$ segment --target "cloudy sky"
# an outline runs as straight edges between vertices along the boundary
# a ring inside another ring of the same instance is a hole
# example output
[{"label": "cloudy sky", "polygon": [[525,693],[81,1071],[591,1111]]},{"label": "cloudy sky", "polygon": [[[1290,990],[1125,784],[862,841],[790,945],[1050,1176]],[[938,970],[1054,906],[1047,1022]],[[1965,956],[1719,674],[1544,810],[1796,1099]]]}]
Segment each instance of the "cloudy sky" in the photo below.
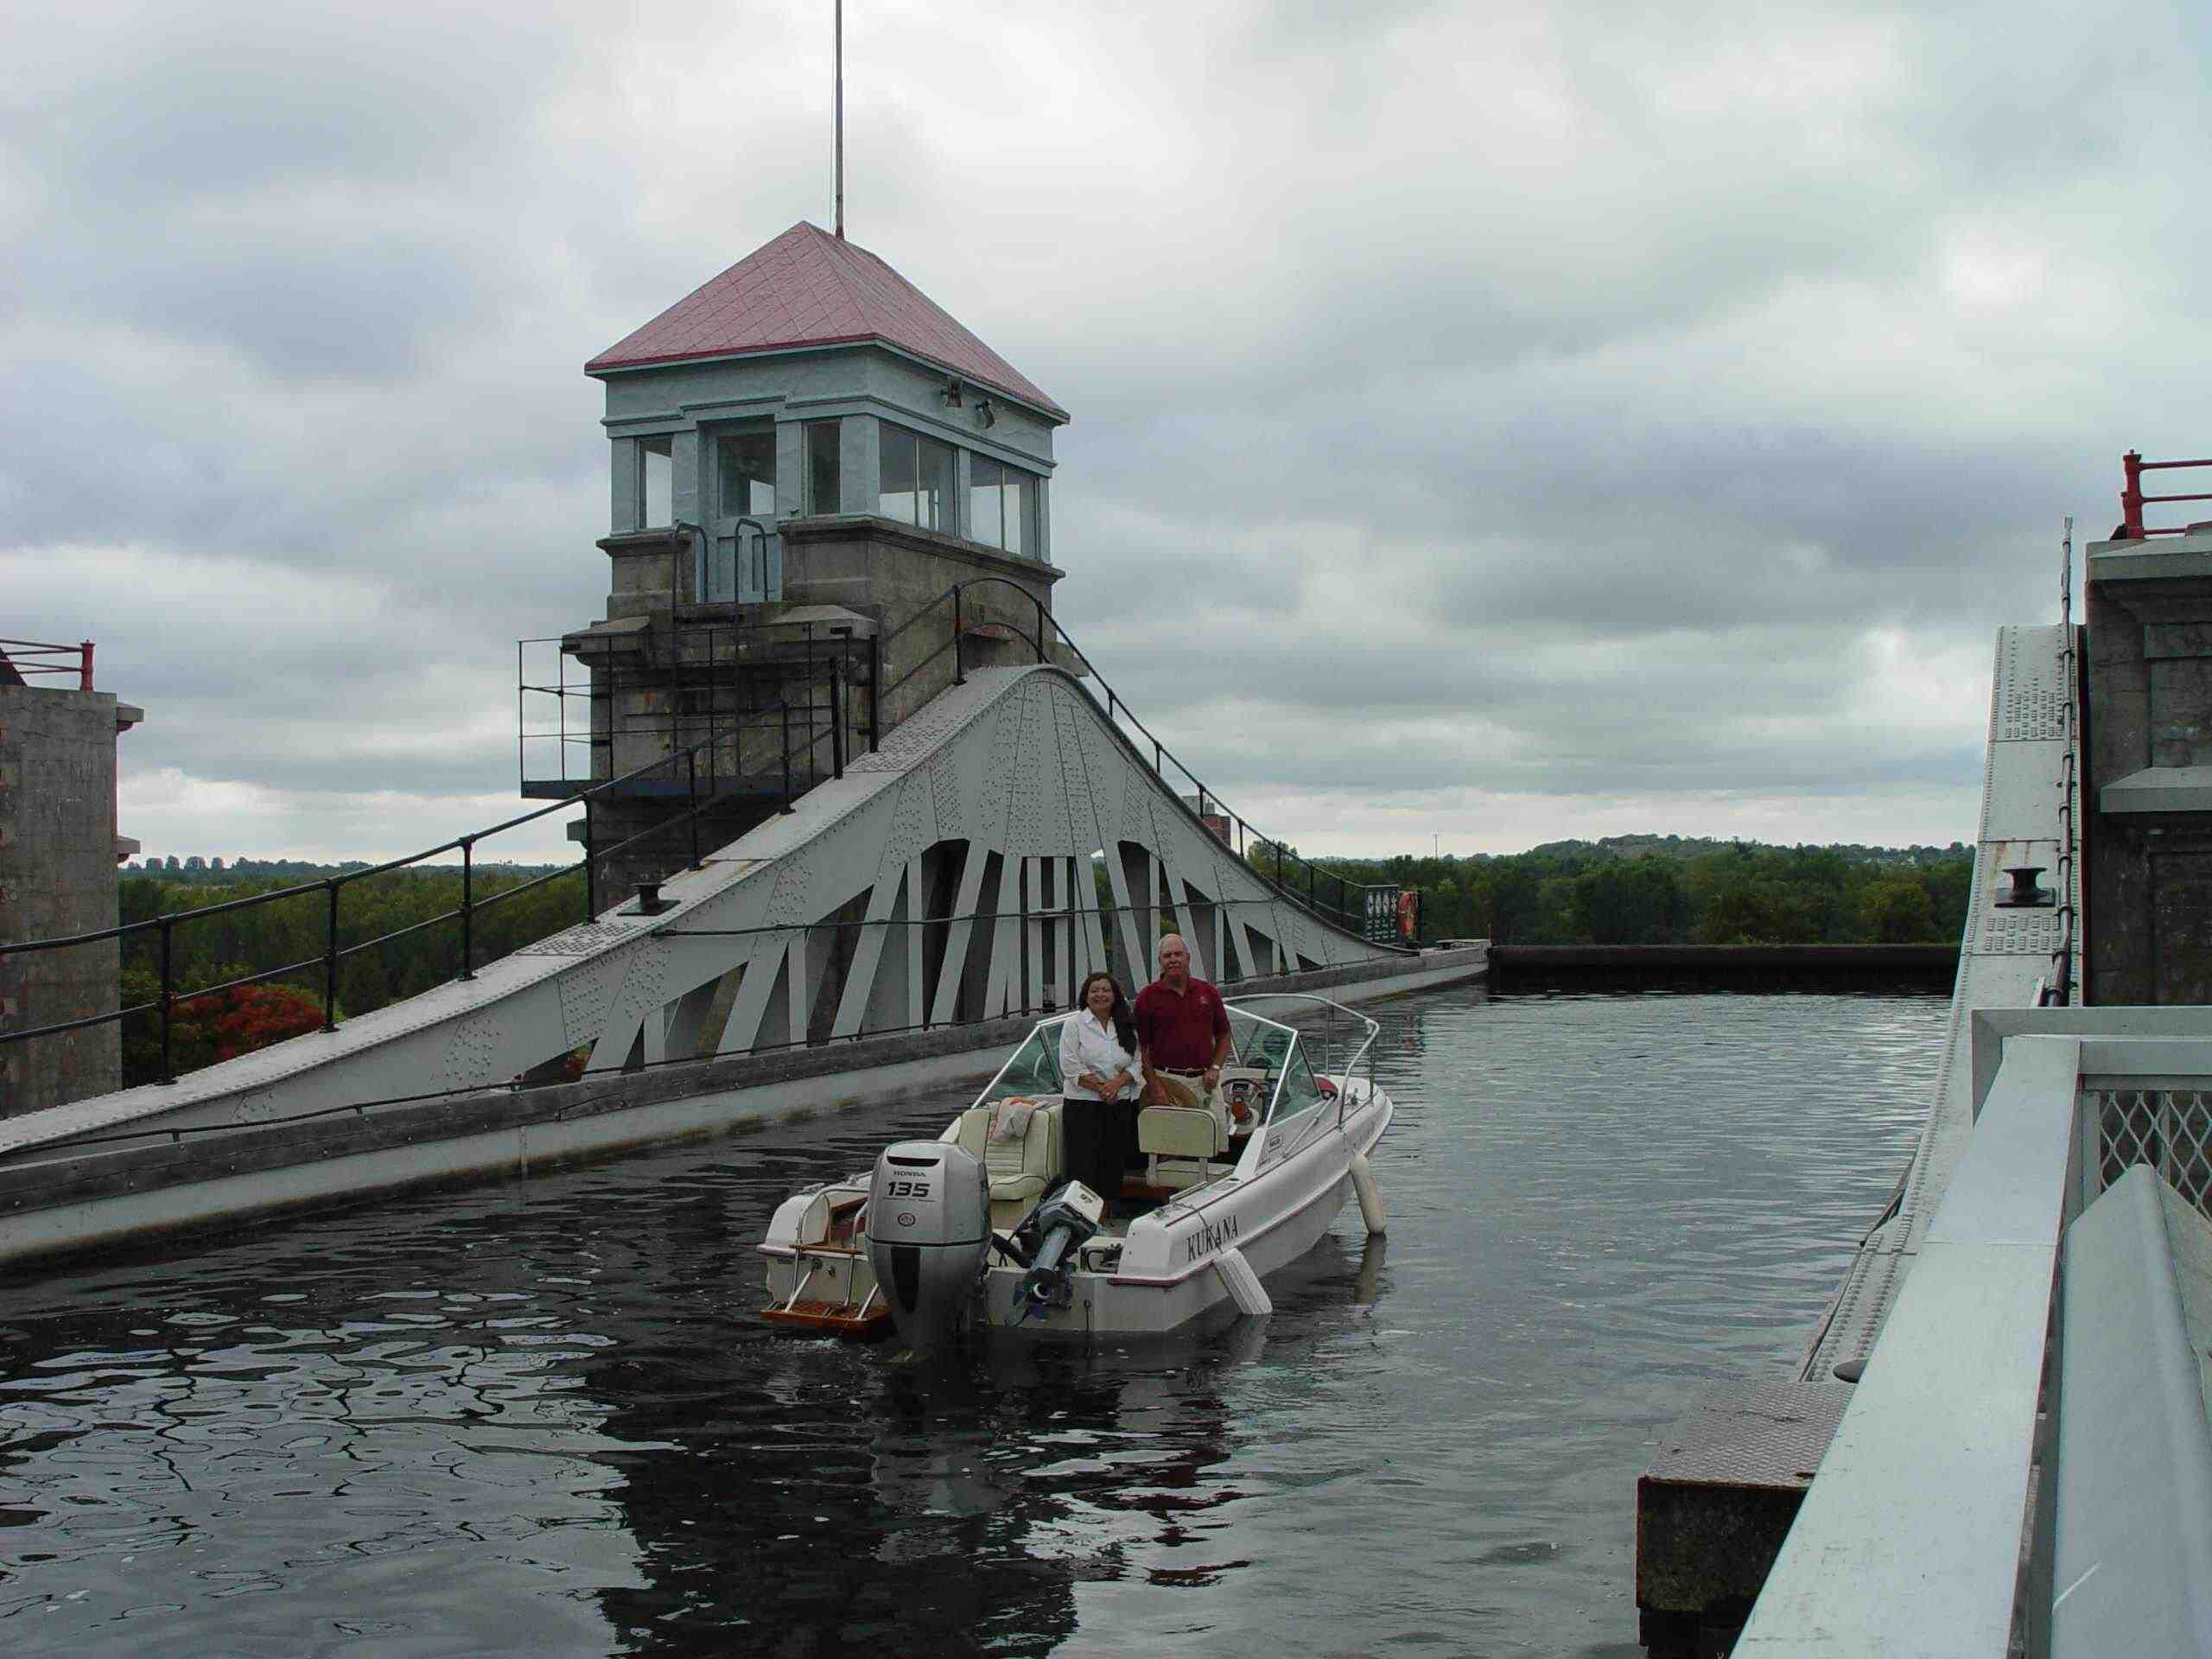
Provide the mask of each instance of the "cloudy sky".
[{"label": "cloudy sky", "polygon": [[[1550,838],[1643,831],[1899,843],[1973,838],[1993,629],[2056,620],[2061,519],[2108,532],[2126,448],[2163,458],[2206,452],[2207,23],[2183,8],[1287,4],[1042,6],[851,0],[847,15],[848,227],[1071,410],[1054,492],[1060,616],[1116,685],[1237,809],[1310,851],[1516,850]],[[605,604],[606,450],[585,359],[800,218],[830,222],[830,0],[685,5],[22,5],[0,6],[0,634],[99,642],[102,685],[149,711],[123,745],[122,829],[154,853],[365,857],[410,850],[516,810],[514,640],[582,626]]]}]

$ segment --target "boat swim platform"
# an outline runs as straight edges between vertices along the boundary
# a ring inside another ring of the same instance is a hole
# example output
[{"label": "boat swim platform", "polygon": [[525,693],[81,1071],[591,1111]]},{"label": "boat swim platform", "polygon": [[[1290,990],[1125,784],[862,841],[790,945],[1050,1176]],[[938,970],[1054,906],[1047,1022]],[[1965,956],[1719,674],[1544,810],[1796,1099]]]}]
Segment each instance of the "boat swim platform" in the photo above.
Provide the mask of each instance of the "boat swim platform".
[{"label": "boat swim platform", "polygon": [[[944,1076],[944,1055],[995,1044],[1007,1017],[1056,1008],[1090,968],[1152,960],[1147,943],[1170,925],[1191,940],[1194,970],[1234,991],[1382,985],[1408,990],[1485,970],[1484,949],[1440,955],[1365,941],[1268,881],[1211,830],[1073,677],[1055,664],[975,670],[784,812],[662,881],[658,910],[627,902],[412,999],[180,1077],[0,1121],[0,1172],[94,1157],[149,1141],[197,1141],[321,1118],[334,1149],[342,1122],[404,1116],[411,1147],[472,1138],[478,1117],[515,1160],[663,1138],[650,1122],[591,1110],[524,1152],[512,1140],[541,1090],[512,1086],[582,1049],[588,1082],[685,1135],[716,1116],[675,1109],[676,1099],[739,1086],[715,1068],[744,1057],[831,1053],[830,1072],[876,1065],[853,1046],[904,1036],[918,1053],[879,1064]],[[290,1178],[301,1200],[491,1166],[491,1147],[408,1160],[379,1143],[357,1169]],[[56,1227],[49,1217],[41,1247],[115,1234],[111,1227]],[[0,1262],[22,1253],[8,1235],[16,1211],[0,1209]],[[1091,870],[1100,851],[1113,903],[1097,903]],[[839,1090],[813,1081],[799,1094],[817,1109]]]},{"label": "boat swim platform", "polygon": [[[1973,885],[1932,1099],[1914,1151],[1890,1203],[1857,1246],[1830,1303],[1788,1376],[1721,1383],[1662,1435],[1654,1460],[1637,1483],[1638,1639],[1655,1656],[1705,1651],[1743,1623],[1816,1475],[1817,1467],[1923,1243],[1975,1122],[1972,1025],[1976,1014],[2036,1008],[2065,947],[2069,985],[2081,985],[2080,936],[2066,921],[2080,915],[2080,861],[2063,842],[2062,791],[2079,773],[2071,717],[2073,658],[2063,626],[2001,628],[1997,638],[1983,792]],[[2008,869],[2039,866],[2044,902],[2018,906]]]}]

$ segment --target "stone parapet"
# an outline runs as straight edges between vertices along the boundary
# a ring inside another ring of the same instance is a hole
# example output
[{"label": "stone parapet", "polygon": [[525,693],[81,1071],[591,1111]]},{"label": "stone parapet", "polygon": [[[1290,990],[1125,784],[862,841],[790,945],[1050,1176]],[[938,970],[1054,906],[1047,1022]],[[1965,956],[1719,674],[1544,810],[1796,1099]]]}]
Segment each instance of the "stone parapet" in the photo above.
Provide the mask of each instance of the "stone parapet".
[{"label": "stone parapet", "polygon": [[[955,583],[973,584],[962,597],[960,664],[969,669],[1034,661],[1040,609],[1049,632],[1052,588],[1063,573],[1052,566],[874,515],[828,515],[782,521],[783,596],[773,603],[706,603],[697,596],[695,539],[689,529],[637,531],[601,539],[612,567],[606,618],[563,637],[563,649],[591,671],[592,776],[619,778],[704,741],[700,780],[710,790],[734,779],[780,785],[786,744],[794,747],[793,779],[799,789],[830,773],[839,741],[847,757],[860,755],[954,683],[953,607],[944,598]],[[620,893],[688,862],[690,835],[687,826],[641,841],[602,869],[602,893]],[[687,809],[662,795],[595,807],[592,841],[601,848],[637,836]],[[706,846],[721,846],[774,808],[732,801],[701,826]],[[1051,659],[1072,668],[1069,653],[1046,641]],[[791,706],[791,718],[769,717],[779,703]],[[887,690],[871,696],[870,676]]]},{"label": "stone parapet", "polygon": [[[143,711],[103,692],[0,685],[0,942],[74,937],[117,925],[116,743],[119,733],[143,719]],[[119,1006],[120,947],[112,941],[0,957],[0,1031],[30,1029],[112,1012]],[[32,1110],[113,1090],[121,1084],[119,1027],[107,1023],[38,1039],[0,1045],[0,1116]]]}]

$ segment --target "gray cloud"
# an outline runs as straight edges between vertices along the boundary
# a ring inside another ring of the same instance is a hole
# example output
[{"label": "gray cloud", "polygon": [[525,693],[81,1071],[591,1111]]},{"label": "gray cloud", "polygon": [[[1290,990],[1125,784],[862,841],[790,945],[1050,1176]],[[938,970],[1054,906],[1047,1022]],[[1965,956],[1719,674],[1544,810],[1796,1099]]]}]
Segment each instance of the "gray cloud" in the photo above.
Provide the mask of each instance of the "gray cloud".
[{"label": "gray cloud", "polygon": [[[852,229],[1074,410],[1054,491],[1063,617],[1122,691],[1216,787],[1302,844],[1386,849],[1457,827],[1462,849],[1632,828],[1945,842],[1971,833],[1992,630],[2051,616],[2059,517],[2108,528],[2120,448],[2196,454],[2206,306],[2202,186],[2176,158],[2204,152],[2203,22],[2177,9],[2112,22],[2053,9],[1458,7],[1294,5],[1204,16],[1160,6],[1007,20],[986,12],[854,19],[848,52]],[[8,28],[31,49],[0,78],[0,229],[16,254],[0,306],[0,567],[22,631],[99,638],[107,682],[150,710],[128,746],[149,847],[237,831],[229,852],[402,848],[449,835],[512,790],[512,640],[579,626],[604,602],[605,449],[583,359],[802,215],[828,219],[826,25],[807,10],[305,8],[282,15],[224,6],[19,12]],[[1162,610],[1209,629],[1217,652],[1163,652]]]}]

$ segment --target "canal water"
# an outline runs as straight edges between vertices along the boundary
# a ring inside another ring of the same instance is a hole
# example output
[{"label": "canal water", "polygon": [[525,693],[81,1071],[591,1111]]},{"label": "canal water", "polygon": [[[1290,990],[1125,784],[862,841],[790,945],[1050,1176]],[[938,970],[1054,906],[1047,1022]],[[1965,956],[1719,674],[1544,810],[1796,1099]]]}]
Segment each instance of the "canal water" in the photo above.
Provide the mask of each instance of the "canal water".
[{"label": "canal water", "polygon": [[298,1656],[868,1654],[1634,1655],[1633,1485],[1661,1431],[1714,1379],[1783,1374],[1903,1166],[1931,1090],[1947,1003],[1929,995],[1510,995],[1464,988],[1383,1003],[1379,1077],[1400,1109],[1376,1161],[1392,1221],[1388,1240],[1364,1241],[1356,1205],[1302,1268],[1273,1282],[1274,1316],[1147,1351],[1035,1351],[927,1376],[874,1349],[769,1334],[758,1325],[760,1235],[777,1199],[801,1183],[866,1166],[892,1130],[935,1133],[946,1105],[834,1120],[250,1232],[182,1260],[116,1262],[0,1290],[0,1643],[10,1654]]}]

